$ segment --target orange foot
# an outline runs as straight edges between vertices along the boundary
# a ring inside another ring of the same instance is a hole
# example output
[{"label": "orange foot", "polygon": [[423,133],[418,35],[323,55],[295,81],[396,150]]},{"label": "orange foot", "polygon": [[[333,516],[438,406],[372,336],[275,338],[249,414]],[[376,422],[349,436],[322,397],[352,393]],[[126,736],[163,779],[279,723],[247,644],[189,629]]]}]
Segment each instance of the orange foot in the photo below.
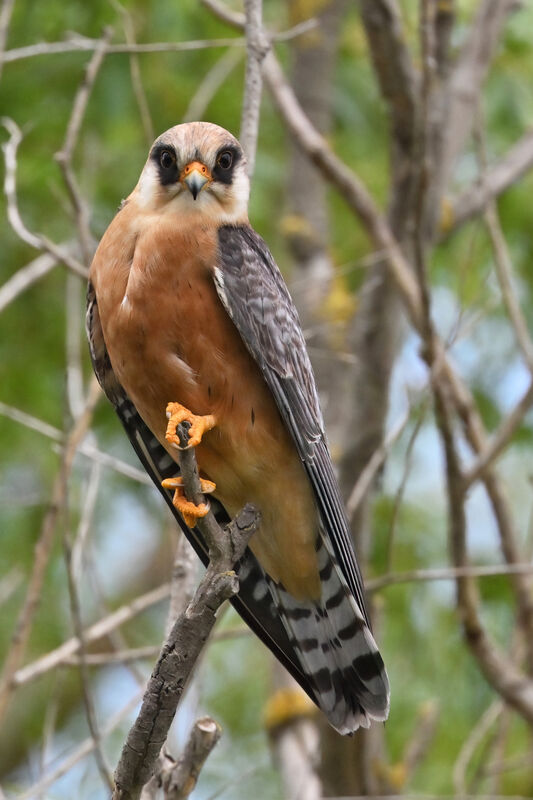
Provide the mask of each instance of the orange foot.
[{"label": "orange foot", "polygon": [[[170,402],[167,406],[166,411],[168,422],[166,433],[166,440],[179,449],[188,449],[197,446],[201,441],[204,433],[212,429],[217,424],[214,415],[197,416],[180,404],[175,402]],[[188,421],[190,423],[188,447],[184,448],[181,447],[179,437],[177,434],[177,426],[184,421]]]},{"label": "orange foot", "polygon": [[[197,519],[205,516],[209,510],[209,505],[204,503],[198,505],[186,499],[183,487],[183,479],[179,477],[162,480],[162,486],[167,489],[175,489],[173,500],[173,504],[182,515],[186,524],[192,529],[195,525]],[[215,483],[206,479],[200,479],[201,489],[202,493],[209,493],[214,491],[216,487]]]}]

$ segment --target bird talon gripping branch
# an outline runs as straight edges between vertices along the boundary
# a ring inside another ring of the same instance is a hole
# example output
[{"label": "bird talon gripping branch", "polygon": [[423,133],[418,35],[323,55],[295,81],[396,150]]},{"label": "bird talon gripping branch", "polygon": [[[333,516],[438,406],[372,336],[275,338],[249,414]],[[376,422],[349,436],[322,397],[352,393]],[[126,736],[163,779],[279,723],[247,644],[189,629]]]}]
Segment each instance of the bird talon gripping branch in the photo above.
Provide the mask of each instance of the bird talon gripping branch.
[{"label": "bird talon gripping branch", "polygon": [[[196,415],[180,404],[175,402],[171,402],[167,404],[166,412],[168,420],[166,435],[166,439],[169,443],[182,450],[197,446],[202,440],[203,434],[215,427],[216,421],[213,415],[208,415],[202,416]],[[190,423],[189,436],[189,441],[187,447],[182,447],[177,432],[178,425],[186,421]]]},{"label": "bird talon gripping branch", "polygon": [[[180,476],[163,480],[161,484],[165,489],[174,489],[173,505],[182,515],[184,520],[188,527],[192,528],[195,526],[197,519],[206,516],[210,508],[209,504],[202,503],[197,505],[186,498],[184,492],[183,480]],[[216,486],[213,482],[206,479],[200,479],[200,484],[202,493],[210,493],[214,491]]]}]

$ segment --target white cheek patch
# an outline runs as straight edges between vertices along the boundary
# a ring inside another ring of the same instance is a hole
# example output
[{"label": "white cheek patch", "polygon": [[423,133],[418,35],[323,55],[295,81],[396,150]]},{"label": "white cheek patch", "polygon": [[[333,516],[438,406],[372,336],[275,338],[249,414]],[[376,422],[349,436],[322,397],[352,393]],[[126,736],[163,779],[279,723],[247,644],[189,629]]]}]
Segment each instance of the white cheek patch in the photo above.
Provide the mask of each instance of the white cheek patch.
[{"label": "white cheek patch", "polygon": [[160,188],[158,171],[155,165],[150,161],[145,167],[140,177],[138,185],[138,191],[139,205],[146,207],[153,204],[154,198]]}]

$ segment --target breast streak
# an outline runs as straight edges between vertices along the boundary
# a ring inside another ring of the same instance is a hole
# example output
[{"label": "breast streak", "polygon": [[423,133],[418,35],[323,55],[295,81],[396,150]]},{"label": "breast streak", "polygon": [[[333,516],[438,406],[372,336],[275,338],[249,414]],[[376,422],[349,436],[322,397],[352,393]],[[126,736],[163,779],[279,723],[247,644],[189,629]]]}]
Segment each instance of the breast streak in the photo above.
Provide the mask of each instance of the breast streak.
[{"label": "breast streak", "polygon": [[251,543],[251,549],[267,572],[298,599],[319,596],[320,588],[315,550],[317,515],[310,485],[294,445],[284,425],[258,367],[248,352],[216,293],[211,270],[216,262],[216,233],[199,230],[191,232],[161,231],[138,238],[127,288],[127,298],[118,309],[116,319],[121,329],[120,379],[147,424],[174,458],[176,454],[164,439],[167,402],[177,401],[197,414],[214,414],[218,422],[196,449],[200,472],[217,484],[216,494],[232,517],[247,501],[256,504],[262,512],[262,525]]}]

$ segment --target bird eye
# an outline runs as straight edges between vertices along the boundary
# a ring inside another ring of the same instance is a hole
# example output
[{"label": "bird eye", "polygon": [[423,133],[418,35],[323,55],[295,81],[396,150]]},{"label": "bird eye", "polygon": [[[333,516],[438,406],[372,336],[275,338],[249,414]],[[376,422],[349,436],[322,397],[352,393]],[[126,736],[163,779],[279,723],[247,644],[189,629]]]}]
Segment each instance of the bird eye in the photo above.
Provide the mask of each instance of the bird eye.
[{"label": "bird eye", "polygon": [[233,162],[233,155],[231,151],[224,151],[217,157],[217,163],[220,168],[224,170],[228,170],[232,166]]},{"label": "bird eye", "polygon": [[172,167],[175,163],[175,155],[171,151],[167,150],[163,150],[160,155],[159,160],[160,164],[163,169],[168,169]]}]

